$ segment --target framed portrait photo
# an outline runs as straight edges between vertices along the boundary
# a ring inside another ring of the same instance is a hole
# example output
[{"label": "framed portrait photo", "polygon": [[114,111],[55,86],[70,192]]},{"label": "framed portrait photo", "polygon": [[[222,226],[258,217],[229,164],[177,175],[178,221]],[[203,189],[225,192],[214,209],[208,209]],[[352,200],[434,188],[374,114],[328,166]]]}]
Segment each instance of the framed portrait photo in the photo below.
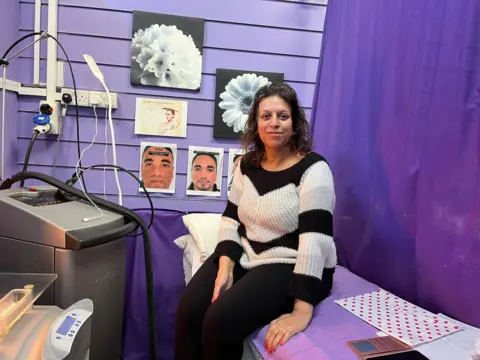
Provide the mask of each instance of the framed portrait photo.
[{"label": "framed portrait photo", "polygon": [[[175,193],[176,170],[177,148],[176,144],[164,143],[156,143],[142,142],[140,150],[140,179],[148,192],[165,193]],[[143,192],[142,186],[139,191]]]},{"label": "framed portrait photo", "polygon": [[135,134],[144,135],[172,137],[180,137],[185,138],[187,134],[187,101],[179,101],[164,99],[136,98],[136,104],[135,127]]},{"label": "framed portrait photo", "polygon": [[217,197],[221,196],[223,161],[224,148],[220,148],[204,147],[190,146],[188,156],[187,184],[186,195],[207,196]]},{"label": "framed portrait photo", "polygon": [[239,165],[242,157],[245,153],[244,149],[229,149],[228,171],[228,177],[227,194],[229,195],[233,181],[233,177],[237,168]]}]

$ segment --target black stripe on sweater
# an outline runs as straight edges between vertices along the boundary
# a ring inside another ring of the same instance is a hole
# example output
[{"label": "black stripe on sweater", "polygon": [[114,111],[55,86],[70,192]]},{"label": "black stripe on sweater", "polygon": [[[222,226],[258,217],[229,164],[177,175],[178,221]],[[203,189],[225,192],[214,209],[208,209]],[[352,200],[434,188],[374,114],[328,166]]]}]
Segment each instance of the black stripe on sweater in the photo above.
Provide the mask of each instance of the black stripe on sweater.
[{"label": "black stripe on sweater", "polygon": [[295,250],[298,250],[299,240],[299,234],[298,230],[291,233],[286,234],[265,243],[251,240],[246,236],[246,232],[245,228],[243,224],[241,224],[238,229],[238,234],[247,240],[255,253],[258,255],[273,248],[278,247],[283,247]]},{"label": "black stripe on sweater", "polygon": [[236,262],[239,262],[242,255],[244,251],[242,246],[234,241],[230,240],[225,240],[218,243],[215,250],[214,255],[215,258],[218,258],[222,256],[227,256],[231,259]]},{"label": "black stripe on sweater", "polygon": [[321,233],[329,236],[333,236],[333,216],[329,211],[321,209],[315,209],[304,212],[299,215],[299,233],[308,233],[312,232]]},{"label": "black stripe on sweater", "polygon": [[223,216],[228,217],[238,222],[240,222],[238,215],[238,206],[229,200],[227,203],[227,205],[223,213]]},{"label": "black stripe on sweater", "polygon": [[304,301],[314,306],[315,306],[330,295],[333,284],[333,279],[335,268],[324,268],[321,280],[315,277],[296,273],[294,273],[291,285],[290,294],[292,296],[296,299]]}]

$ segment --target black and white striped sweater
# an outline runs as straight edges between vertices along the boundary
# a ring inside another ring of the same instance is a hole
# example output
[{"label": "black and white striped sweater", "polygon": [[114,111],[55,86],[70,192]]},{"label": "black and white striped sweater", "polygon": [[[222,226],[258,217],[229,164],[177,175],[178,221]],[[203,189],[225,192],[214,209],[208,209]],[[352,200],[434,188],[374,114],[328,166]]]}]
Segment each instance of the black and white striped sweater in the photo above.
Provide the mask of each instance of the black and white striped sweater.
[{"label": "black and white striped sweater", "polygon": [[320,300],[322,289],[322,276],[325,271],[334,271],[337,261],[336,249],[333,239],[333,212],[335,204],[333,177],[329,166],[321,154],[309,153],[296,164],[285,170],[272,172],[242,161],[235,174],[228,202],[222,217],[219,234],[219,241],[214,255],[218,257],[224,255],[239,263],[243,268],[248,269],[261,265],[278,263],[295,264],[291,294],[296,298],[316,305]]}]

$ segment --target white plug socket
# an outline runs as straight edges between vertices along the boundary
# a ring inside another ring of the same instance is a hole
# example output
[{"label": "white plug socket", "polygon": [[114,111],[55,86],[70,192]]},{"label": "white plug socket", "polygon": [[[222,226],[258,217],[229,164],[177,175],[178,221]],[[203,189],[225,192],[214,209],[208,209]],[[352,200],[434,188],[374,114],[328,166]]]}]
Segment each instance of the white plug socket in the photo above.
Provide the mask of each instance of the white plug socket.
[{"label": "white plug socket", "polygon": [[[92,99],[93,97],[96,101],[99,97],[101,100],[97,107],[102,108],[108,108],[109,104],[107,94],[106,92],[90,91],[90,103],[92,103]],[[110,93],[110,96],[112,105],[112,109],[117,109],[118,105],[118,94],[116,93]]]},{"label": "white plug socket", "polygon": [[92,107],[101,107],[103,99],[101,93],[92,91],[90,91],[89,98],[89,106]]},{"label": "white plug socket", "polygon": [[[78,106],[83,107],[89,107],[90,105],[90,98],[89,100],[90,95],[90,91],[84,90],[77,90],[78,104]],[[69,89],[63,88],[61,92],[61,95],[66,94],[70,94],[72,98],[72,102],[68,105],[71,106],[75,106],[75,100],[74,91],[73,89]],[[65,104],[63,101],[62,99],[62,103]]]}]

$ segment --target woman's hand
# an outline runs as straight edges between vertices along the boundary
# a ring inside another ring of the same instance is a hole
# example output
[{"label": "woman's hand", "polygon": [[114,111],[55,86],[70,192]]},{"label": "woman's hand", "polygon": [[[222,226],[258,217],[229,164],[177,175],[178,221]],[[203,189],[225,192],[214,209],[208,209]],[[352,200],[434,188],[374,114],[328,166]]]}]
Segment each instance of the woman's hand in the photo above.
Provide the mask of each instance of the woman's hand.
[{"label": "woman's hand", "polygon": [[229,258],[225,256],[221,256],[219,260],[219,268],[215,282],[212,300],[213,303],[217,299],[220,293],[230,288],[233,284],[233,274],[234,262]]},{"label": "woman's hand", "polygon": [[271,322],[265,338],[265,346],[268,352],[272,352],[276,350],[279,345],[283,345],[294,335],[305,330],[308,326],[311,320],[313,312],[313,307],[311,306],[297,306],[291,314],[285,314]]}]

